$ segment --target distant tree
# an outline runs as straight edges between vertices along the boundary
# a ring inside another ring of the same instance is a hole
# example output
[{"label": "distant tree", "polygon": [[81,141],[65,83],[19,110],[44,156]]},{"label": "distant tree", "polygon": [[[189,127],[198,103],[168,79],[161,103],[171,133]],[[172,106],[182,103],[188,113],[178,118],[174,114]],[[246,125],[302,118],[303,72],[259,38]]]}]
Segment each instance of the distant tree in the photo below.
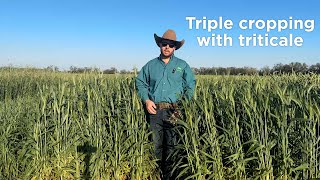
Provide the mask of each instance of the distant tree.
[{"label": "distant tree", "polygon": [[291,67],[292,71],[296,72],[305,73],[308,71],[308,67],[306,63],[294,62],[293,62],[288,65]]},{"label": "distant tree", "polygon": [[269,66],[264,66],[264,67],[260,69],[259,74],[262,75],[270,75],[271,73],[271,68],[270,70]]},{"label": "distant tree", "polygon": [[317,73],[315,74],[320,74],[320,63],[316,63],[318,64],[312,65],[309,67],[308,72]]},{"label": "distant tree", "polygon": [[46,70],[55,72],[59,71],[59,68],[56,66],[51,65],[47,67],[44,69]]},{"label": "distant tree", "polygon": [[121,71],[120,69],[120,74],[130,74],[131,72],[123,69]]},{"label": "distant tree", "polygon": [[73,73],[77,73],[78,68],[74,66],[70,66],[69,71],[69,72]]},{"label": "distant tree", "polygon": [[292,62],[288,64],[284,64],[280,63],[275,65],[272,69],[272,73],[273,73],[290,74],[294,72],[299,73],[307,73],[308,71],[308,67],[306,63]]},{"label": "distant tree", "polygon": [[114,67],[109,68],[111,69],[106,69],[102,72],[105,74],[115,74],[119,71]]}]

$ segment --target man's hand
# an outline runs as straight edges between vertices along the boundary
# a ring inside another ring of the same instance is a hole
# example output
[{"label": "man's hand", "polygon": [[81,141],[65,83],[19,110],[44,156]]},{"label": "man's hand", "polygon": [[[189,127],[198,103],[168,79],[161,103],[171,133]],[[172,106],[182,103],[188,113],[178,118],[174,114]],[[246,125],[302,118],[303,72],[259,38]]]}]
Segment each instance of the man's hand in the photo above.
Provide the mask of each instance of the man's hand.
[{"label": "man's hand", "polygon": [[146,100],[146,105],[147,111],[151,114],[156,114],[156,109],[155,111],[156,107],[156,106],[153,101],[149,100]]}]

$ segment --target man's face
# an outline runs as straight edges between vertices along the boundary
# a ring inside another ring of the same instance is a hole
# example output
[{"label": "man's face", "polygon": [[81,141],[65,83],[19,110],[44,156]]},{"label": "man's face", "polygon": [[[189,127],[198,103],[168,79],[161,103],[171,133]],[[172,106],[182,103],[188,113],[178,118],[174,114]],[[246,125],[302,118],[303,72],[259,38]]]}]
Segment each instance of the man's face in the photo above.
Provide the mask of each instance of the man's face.
[{"label": "man's face", "polygon": [[173,41],[169,41],[165,40],[160,43],[161,53],[164,57],[170,57],[173,53],[175,49],[175,45]]}]

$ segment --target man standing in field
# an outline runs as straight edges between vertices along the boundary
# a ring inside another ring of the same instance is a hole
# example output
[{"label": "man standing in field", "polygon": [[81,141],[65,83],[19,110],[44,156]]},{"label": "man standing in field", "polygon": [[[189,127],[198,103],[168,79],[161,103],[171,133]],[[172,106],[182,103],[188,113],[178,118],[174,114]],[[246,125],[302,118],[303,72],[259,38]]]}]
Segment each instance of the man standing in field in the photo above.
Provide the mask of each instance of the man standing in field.
[{"label": "man standing in field", "polygon": [[193,97],[195,85],[195,77],[189,65],[184,61],[174,56],[174,51],[179,49],[184,45],[184,40],[177,41],[175,32],[172,30],[167,30],[162,37],[158,37],[155,33],[154,35],[155,41],[161,52],[160,56],[153,59],[143,66],[136,79],[136,85],[138,92],[138,94],[142,100],[145,106],[147,120],[150,124],[150,127],[153,132],[153,139],[155,147],[155,156],[159,159],[163,177],[163,179],[169,179],[171,170],[170,167],[172,163],[168,157],[173,151],[174,147],[176,144],[176,136],[173,130],[174,124],[174,120],[180,116],[179,109],[177,102],[183,98],[190,99]]}]

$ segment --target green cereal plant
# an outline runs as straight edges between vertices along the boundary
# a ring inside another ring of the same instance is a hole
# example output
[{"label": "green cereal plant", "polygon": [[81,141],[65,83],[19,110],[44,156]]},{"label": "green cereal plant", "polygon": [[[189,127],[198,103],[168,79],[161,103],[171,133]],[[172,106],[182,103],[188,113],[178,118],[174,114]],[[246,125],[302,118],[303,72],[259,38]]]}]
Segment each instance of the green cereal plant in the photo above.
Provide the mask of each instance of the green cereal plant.
[{"label": "green cereal plant", "polygon": [[[0,179],[160,179],[159,170],[153,152],[153,147],[148,124],[145,119],[143,107],[135,88],[135,75],[108,75],[90,72],[79,74],[60,72],[50,72],[31,69],[9,69],[0,69]],[[319,135],[320,99],[320,76],[313,74],[294,74],[289,75],[251,76],[198,76],[194,99],[190,101],[182,101],[183,116],[175,127],[178,137],[178,146],[171,156],[175,163],[172,167],[172,174],[178,179],[259,179],[268,180],[315,179],[320,177]]]}]

